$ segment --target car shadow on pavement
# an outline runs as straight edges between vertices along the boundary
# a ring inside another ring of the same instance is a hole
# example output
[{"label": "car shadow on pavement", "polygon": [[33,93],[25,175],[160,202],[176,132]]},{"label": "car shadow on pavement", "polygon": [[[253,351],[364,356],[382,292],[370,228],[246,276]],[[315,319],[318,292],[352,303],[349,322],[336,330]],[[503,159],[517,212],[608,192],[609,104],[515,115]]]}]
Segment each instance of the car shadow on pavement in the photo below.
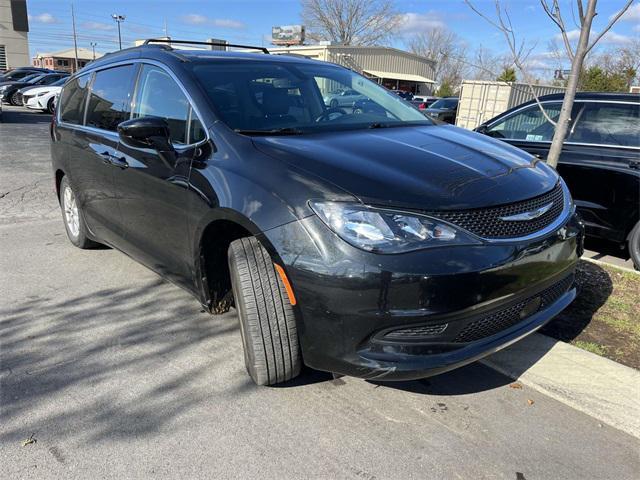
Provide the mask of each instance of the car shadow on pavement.
[{"label": "car shadow on pavement", "polygon": [[[142,286],[106,289],[57,301],[55,295],[32,295],[23,302],[0,309],[0,442],[16,441],[28,432],[54,432],[57,438],[80,436],[93,440],[115,436],[135,436],[156,431],[195,405],[210,401],[211,389],[231,382],[221,380],[230,370],[220,368],[228,362],[241,362],[240,340],[235,315],[231,313],[215,316],[205,313],[190,295],[159,279]],[[240,368],[232,368],[235,378]]]},{"label": "car shadow on pavement", "polygon": [[3,111],[0,117],[0,125],[5,124],[26,124],[47,123],[51,123],[51,115],[43,113],[44,112],[30,110],[25,107],[14,107],[3,104],[2,108]]}]

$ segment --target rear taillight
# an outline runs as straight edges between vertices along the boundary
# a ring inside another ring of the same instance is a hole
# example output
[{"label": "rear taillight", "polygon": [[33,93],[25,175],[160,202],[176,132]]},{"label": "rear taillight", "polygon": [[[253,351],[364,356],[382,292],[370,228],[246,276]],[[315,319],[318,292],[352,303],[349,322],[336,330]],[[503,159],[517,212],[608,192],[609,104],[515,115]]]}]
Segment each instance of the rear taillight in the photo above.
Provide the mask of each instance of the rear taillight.
[{"label": "rear taillight", "polygon": [[420,103],[418,107],[421,110],[423,110],[427,108],[427,104],[423,102],[424,103]]}]

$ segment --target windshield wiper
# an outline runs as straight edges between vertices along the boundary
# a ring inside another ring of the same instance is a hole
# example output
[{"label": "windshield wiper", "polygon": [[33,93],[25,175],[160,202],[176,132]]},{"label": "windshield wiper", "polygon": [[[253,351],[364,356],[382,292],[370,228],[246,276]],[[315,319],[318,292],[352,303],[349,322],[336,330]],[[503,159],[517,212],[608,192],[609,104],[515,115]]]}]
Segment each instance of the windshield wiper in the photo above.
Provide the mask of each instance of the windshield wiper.
[{"label": "windshield wiper", "polygon": [[386,128],[390,125],[377,122],[369,125],[368,128],[371,129]]},{"label": "windshield wiper", "polygon": [[303,131],[299,129],[292,127],[285,127],[281,128],[268,130],[261,130],[233,129],[238,133],[246,135],[299,135],[303,133]]}]

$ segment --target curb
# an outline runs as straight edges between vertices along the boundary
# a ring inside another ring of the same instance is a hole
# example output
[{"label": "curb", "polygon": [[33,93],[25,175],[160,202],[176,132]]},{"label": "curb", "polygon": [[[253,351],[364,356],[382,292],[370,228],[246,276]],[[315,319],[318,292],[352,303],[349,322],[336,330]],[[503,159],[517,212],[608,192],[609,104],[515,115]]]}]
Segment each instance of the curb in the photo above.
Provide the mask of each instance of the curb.
[{"label": "curb", "polygon": [[585,257],[581,257],[581,261],[582,260],[593,263],[598,265],[602,265],[620,270],[638,275],[640,275],[640,271],[625,267],[616,265],[611,263],[595,259]]},{"label": "curb", "polygon": [[636,370],[570,345],[536,333],[507,348],[481,360],[483,364],[495,370],[543,393],[573,408],[640,439],[640,372]]}]

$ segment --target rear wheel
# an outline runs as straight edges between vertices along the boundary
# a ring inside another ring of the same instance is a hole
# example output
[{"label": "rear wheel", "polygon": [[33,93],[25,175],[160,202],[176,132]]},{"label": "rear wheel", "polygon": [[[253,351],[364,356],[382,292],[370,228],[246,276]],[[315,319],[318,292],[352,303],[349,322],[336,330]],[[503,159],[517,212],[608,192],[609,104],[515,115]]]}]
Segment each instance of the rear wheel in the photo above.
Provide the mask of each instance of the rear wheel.
[{"label": "rear wheel", "polygon": [[635,268],[636,270],[640,270],[640,222],[638,222],[633,229],[629,237],[628,244],[628,249]]},{"label": "rear wheel", "polygon": [[329,104],[330,108],[337,108],[338,106],[339,105],[337,100],[336,99],[332,99]]},{"label": "rear wheel", "polygon": [[254,236],[236,240],[230,244],[228,258],[235,303],[238,313],[243,344],[246,369],[255,383],[259,385],[272,385],[290,380],[299,374],[302,362],[299,350],[295,316],[288,294],[269,254]]},{"label": "rear wheel", "polygon": [[87,228],[83,218],[82,213],[77,201],[75,193],[71,187],[66,176],[62,178],[60,186],[60,204],[65,227],[68,237],[72,244],[82,249],[92,248],[99,245],[87,237]]},{"label": "rear wheel", "polygon": [[20,97],[20,93],[17,91],[11,95],[10,99],[10,103],[14,106],[21,106]]}]

